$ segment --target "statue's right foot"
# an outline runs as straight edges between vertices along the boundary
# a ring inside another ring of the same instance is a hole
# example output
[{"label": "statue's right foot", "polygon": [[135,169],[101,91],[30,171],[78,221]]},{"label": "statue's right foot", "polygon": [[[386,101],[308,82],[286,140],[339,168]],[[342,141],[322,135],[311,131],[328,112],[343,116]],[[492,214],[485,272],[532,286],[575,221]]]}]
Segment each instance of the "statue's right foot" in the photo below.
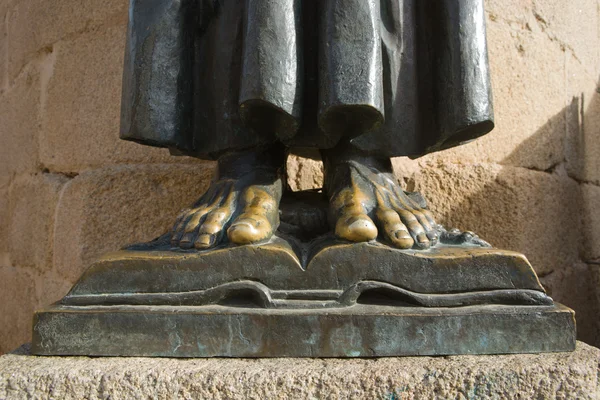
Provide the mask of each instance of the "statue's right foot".
[{"label": "statue's right foot", "polygon": [[208,249],[228,240],[236,245],[249,244],[269,239],[279,224],[279,204],[282,192],[282,181],[280,167],[273,163],[269,155],[251,154],[231,155],[219,160],[219,177],[199,200],[191,208],[181,211],[171,232],[171,245],[187,249],[191,248]]}]

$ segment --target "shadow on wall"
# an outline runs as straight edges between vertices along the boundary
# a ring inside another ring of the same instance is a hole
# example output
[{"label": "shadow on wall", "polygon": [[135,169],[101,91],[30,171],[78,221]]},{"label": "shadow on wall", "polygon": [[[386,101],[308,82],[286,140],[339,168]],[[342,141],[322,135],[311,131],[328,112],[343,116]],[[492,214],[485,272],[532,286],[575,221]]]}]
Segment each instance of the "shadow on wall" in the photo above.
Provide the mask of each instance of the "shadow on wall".
[{"label": "shadow on wall", "polygon": [[[407,183],[430,198],[432,210],[444,226],[473,230],[496,247],[522,252],[528,257],[550,295],[557,301],[574,309],[577,315],[578,339],[600,347],[600,323],[597,317],[600,310],[600,194],[598,160],[600,145],[600,96],[597,91],[590,101],[581,96],[574,98],[570,104],[554,116],[503,160],[503,165],[487,164],[440,164],[430,168],[423,168]],[[543,150],[548,138],[559,138],[563,154],[562,160],[543,171],[509,165],[526,165],[527,156]]]}]

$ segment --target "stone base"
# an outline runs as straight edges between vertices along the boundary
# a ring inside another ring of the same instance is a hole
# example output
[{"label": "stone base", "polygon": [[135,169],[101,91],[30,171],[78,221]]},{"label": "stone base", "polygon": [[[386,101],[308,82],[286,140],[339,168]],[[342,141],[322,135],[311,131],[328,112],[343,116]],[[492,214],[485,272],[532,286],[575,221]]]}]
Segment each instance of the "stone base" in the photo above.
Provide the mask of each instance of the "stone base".
[{"label": "stone base", "polygon": [[421,357],[368,359],[211,359],[121,358],[55,357],[31,357],[25,347],[14,353],[0,357],[0,399],[48,398],[65,399],[121,399],[152,398],[165,399],[188,398],[225,399],[344,398],[369,399],[497,398],[542,399],[596,399],[598,387],[597,375],[600,350],[578,341],[576,352],[532,355]]},{"label": "stone base", "polygon": [[524,306],[490,305],[438,308],[388,306],[369,304],[357,304],[353,306],[334,309],[264,309],[253,307],[213,305],[203,306],[74,306],[56,305],[36,313],[34,320],[33,341],[33,353],[39,355],[142,356],[177,357],[372,357],[414,355],[494,354],[571,351],[575,349],[575,323],[573,311],[558,304],[551,306]]}]

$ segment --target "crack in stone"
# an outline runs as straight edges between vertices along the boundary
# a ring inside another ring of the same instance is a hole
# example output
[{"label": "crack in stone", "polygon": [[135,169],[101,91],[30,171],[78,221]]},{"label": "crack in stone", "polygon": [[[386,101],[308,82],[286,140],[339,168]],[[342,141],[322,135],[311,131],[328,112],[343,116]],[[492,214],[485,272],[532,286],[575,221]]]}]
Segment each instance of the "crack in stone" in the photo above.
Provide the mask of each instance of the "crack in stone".
[{"label": "crack in stone", "polygon": [[77,172],[66,172],[52,171],[48,168],[46,167],[42,167],[41,172],[43,174],[49,174],[58,175],[66,178],[70,180],[78,176],[80,174]]}]

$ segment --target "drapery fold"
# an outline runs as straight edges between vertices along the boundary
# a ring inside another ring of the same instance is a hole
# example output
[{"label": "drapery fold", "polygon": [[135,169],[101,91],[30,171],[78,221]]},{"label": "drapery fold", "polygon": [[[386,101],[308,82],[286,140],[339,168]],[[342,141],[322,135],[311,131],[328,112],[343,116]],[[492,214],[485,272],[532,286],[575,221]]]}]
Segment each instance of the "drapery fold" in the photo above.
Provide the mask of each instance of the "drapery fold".
[{"label": "drapery fold", "polygon": [[123,84],[121,138],[167,148],[196,157],[214,159],[224,152],[282,142],[290,147],[332,148],[341,140],[350,140],[356,147],[384,156],[418,156],[464,143],[488,132],[493,128],[493,111],[485,35],[485,17],[482,0],[245,0],[130,0],[130,16]]}]

